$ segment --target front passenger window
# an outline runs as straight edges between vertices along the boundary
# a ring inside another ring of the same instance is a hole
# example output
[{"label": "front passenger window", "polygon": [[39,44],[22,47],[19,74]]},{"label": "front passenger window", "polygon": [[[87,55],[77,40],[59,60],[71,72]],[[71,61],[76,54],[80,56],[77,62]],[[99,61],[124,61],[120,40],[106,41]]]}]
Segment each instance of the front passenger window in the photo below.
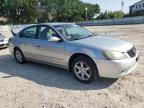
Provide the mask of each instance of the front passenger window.
[{"label": "front passenger window", "polygon": [[38,38],[42,40],[50,40],[48,39],[54,36],[56,36],[55,30],[54,32],[51,28],[47,27],[41,27],[39,31]]}]

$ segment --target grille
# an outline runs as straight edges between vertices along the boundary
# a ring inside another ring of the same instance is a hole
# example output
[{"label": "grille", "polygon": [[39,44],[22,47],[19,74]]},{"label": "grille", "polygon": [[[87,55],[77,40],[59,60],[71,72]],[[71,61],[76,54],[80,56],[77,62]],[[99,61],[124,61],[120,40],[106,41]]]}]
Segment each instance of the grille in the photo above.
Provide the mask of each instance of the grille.
[{"label": "grille", "polygon": [[134,47],[127,52],[130,57],[132,58],[136,56],[136,48]]}]

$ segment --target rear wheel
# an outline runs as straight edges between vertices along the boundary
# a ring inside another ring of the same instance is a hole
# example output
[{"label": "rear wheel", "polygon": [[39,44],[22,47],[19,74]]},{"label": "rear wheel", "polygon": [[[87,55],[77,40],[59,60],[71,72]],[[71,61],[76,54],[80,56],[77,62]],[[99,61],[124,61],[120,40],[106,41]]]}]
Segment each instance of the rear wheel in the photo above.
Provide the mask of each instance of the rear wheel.
[{"label": "rear wheel", "polygon": [[25,58],[21,50],[17,48],[14,50],[14,55],[16,60],[19,64],[23,64],[25,62]]},{"label": "rear wheel", "polygon": [[72,72],[73,72],[75,77],[81,82],[85,83],[89,83],[93,81],[97,76],[98,78],[98,71],[94,63],[93,62],[93,61],[86,57],[77,57],[72,63]]}]

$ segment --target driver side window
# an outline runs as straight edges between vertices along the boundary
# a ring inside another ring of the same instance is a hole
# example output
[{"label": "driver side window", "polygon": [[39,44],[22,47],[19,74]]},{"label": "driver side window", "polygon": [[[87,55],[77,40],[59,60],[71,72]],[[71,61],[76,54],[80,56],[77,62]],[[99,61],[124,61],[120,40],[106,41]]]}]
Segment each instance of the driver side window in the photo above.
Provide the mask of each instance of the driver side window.
[{"label": "driver side window", "polygon": [[38,39],[45,40],[49,40],[51,37],[56,36],[57,36],[56,32],[54,31],[49,27],[45,26],[41,26],[39,30],[38,37]]}]

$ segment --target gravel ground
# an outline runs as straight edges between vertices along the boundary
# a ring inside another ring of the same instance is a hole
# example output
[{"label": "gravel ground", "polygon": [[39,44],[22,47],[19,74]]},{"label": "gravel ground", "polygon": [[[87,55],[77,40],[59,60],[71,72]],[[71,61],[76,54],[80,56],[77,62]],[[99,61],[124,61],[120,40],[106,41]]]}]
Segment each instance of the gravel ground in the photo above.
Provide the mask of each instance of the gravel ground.
[{"label": "gravel ground", "polygon": [[100,35],[109,35],[109,36],[126,40],[134,44],[138,49],[140,53],[140,57],[139,64],[137,68],[133,73],[122,78],[116,79],[109,79],[103,78],[90,84],[84,84],[80,83],[72,77],[71,73],[70,73],[65,70],[54,67],[49,66],[31,62],[21,65],[17,64],[14,59],[12,55],[9,53],[8,49],[1,49],[0,52],[0,108],[144,108],[144,49],[144,25],[125,25],[123,26],[106,26],[86,27],[87,29]]}]

